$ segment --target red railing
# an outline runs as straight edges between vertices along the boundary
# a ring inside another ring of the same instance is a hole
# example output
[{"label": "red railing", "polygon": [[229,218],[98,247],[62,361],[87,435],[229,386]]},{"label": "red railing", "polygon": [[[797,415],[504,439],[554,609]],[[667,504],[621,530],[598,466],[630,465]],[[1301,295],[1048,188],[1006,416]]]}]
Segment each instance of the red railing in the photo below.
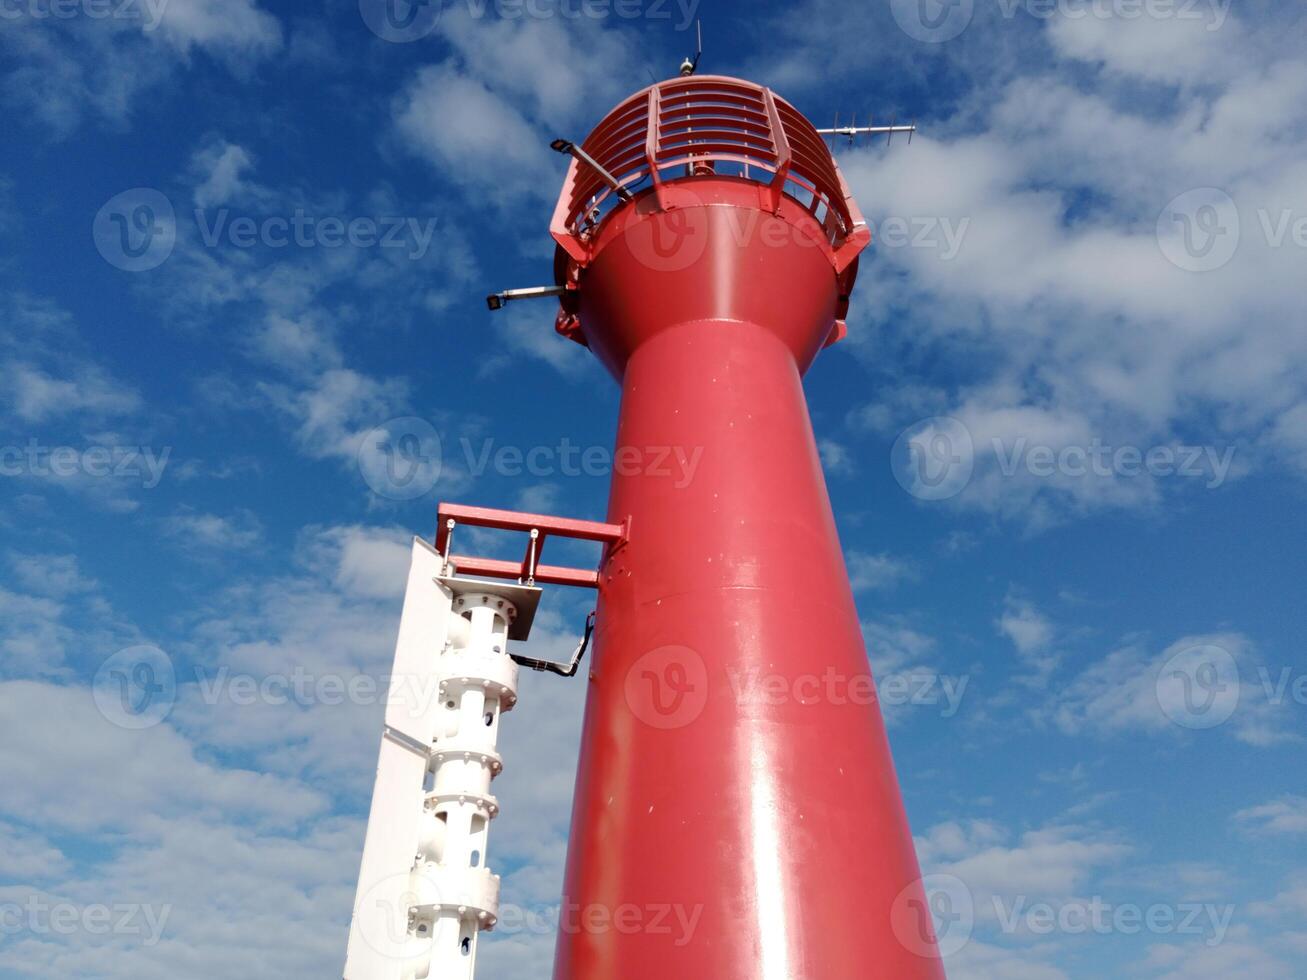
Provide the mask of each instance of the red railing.
[{"label": "red railing", "polygon": [[[870,238],[866,225],[827,146],[811,124],[798,110],[763,86],[725,76],[690,76],[662,82],[634,95],[614,109],[586,139],[581,148],[625,189],[633,193],[652,187],[662,203],[662,185],[669,180],[696,175],[730,175],[752,180],[769,187],[773,209],[778,207],[782,193],[809,211],[823,228],[837,272],[843,271]],[[553,237],[578,264],[588,263],[597,228],[622,200],[598,172],[573,159],[550,226]]]}]

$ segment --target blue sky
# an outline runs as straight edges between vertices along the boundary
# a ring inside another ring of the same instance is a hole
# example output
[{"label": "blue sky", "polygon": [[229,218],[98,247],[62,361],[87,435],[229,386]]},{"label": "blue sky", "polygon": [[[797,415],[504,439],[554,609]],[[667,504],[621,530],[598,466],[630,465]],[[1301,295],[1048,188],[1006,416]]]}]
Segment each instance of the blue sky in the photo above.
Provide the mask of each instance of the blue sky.
[{"label": "blue sky", "polygon": [[[582,136],[621,97],[673,72],[703,18],[706,70],[769,84],[816,121],[918,120],[914,143],[838,145],[837,156],[878,238],[863,259],[846,341],[821,355],[806,384],[871,656],[886,696],[894,752],[927,881],[959,902],[944,932],[953,979],[1307,977],[1307,796],[1301,763],[1307,708],[1303,509],[1307,472],[1307,341],[1301,284],[1307,257],[1307,32],[1299,5],[1245,0],[972,0],[908,2],[516,4],[446,0],[392,34],[375,3],[0,1],[0,427],[0,910],[0,977],[334,976],[342,957],[381,713],[374,697],[240,697],[233,676],[265,685],[384,674],[390,660],[411,534],[431,535],[439,498],[602,518],[618,390],[584,350],[555,336],[547,302],[487,313],[486,292],[550,281],[549,217],[565,166],[547,142]],[[531,675],[504,729],[506,765],[489,853],[522,920],[483,947],[486,976],[548,972],[581,708],[581,684]],[[132,728],[94,680],[124,662],[176,678],[158,723]],[[587,597],[554,590],[529,648],[563,659],[583,624]],[[386,480],[386,442],[421,448],[417,495]],[[579,474],[567,446],[594,452]]]}]

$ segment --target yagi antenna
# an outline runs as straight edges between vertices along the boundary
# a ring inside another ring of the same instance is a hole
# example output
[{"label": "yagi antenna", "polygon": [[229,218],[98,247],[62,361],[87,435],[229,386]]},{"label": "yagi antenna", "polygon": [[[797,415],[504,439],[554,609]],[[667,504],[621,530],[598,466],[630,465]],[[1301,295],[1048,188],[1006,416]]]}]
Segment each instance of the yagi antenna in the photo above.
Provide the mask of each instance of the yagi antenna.
[{"label": "yagi antenna", "polygon": [[696,72],[698,64],[703,53],[701,21],[696,18],[696,25],[697,43],[696,52],[693,59],[688,58],[684,59],[680,67],[679,72],[682,76],[691,76]]},{"label": "yagi antenna", "polygon": [[911,143],[912,135],[918,130],[915,122],[909,125],[897,125],[893,120],[889,126],[880,126],[870,125],[860,127],[856,125],[856,115],[853,122],[846,126],[839,126],[839,117],[837,112],[835,119],[835,125],[831,128],[817,129],[817,133],[824,136],[842,136],[847,137],[851,146],[855,137],[863,135],[874,135],[885,134],[887,138],[887,145],[891,144],[893,133],[908,132],[908,142]]}]

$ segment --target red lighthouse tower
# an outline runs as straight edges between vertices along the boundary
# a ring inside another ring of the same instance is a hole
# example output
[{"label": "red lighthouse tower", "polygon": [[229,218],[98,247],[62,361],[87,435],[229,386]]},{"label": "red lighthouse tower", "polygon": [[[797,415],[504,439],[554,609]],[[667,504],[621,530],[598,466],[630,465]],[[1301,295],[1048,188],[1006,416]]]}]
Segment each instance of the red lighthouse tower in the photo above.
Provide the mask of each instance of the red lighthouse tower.
[{"label": "red lighthouse tower", "polygon": [[[762,86],[728,77],[688,76],[653,85],[617,106],[580,145],[555,144],[573,157],[551,229],[558,244],[559,332],[588,347],[623,387],[616,450],[660,448],[698,460],[691,480],[672,480],[651,469],[615,467],[607,520],[626,532],[604,555],[554,980],[913,980],[944,977],[931,935],[918,869],[800,380],[822,348],[840,339],[860,252],[871,236],[821,135],[795,108]],[[901,921],[904,911],[921,919],[906,932]]]}]

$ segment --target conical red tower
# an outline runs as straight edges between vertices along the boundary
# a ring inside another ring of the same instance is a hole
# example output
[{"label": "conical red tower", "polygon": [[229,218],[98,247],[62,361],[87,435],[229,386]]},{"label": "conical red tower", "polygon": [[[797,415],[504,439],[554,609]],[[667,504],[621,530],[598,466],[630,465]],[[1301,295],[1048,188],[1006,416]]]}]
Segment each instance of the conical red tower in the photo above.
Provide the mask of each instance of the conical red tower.
[{"label": "conical red tower", "polygon": [[574,156],[553,221],[561,302],[558,331],[590,348],[623,388],[608,521],[626,527],[626,538],[604,558],[555,968],[555,980],[912,980],[942,977],[911,841],[800,379],[821,349],[840,338],[859,253],[871,236],[825,143],[807,118],[764,87],[730,77],[687,76],[655,85],[618,105],[579,147],[556,145]]}]

